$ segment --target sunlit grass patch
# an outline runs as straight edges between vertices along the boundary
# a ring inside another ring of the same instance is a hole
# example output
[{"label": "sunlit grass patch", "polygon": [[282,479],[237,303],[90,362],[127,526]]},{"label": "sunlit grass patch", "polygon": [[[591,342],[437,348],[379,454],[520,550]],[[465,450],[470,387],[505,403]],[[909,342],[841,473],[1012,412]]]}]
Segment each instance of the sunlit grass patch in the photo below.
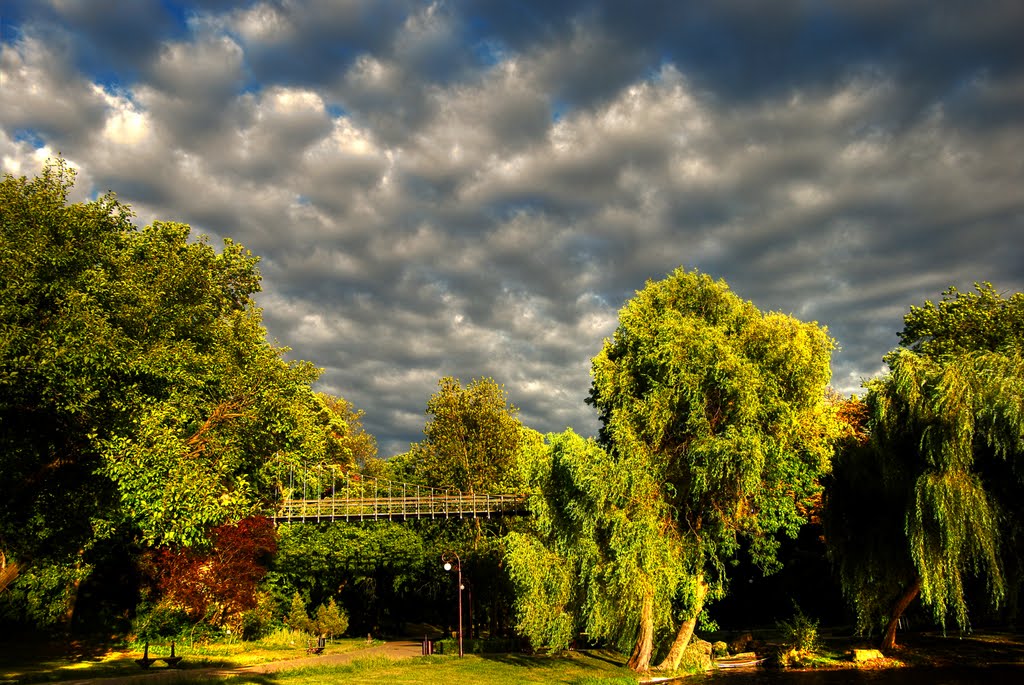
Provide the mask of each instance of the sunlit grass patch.
[{"label": "sunlit grass patch", "polygon": [[[45,682],[58,682],[64,680],[126,676],[145,673],[135,661],[143,656],[145,640],[120,648],[114,648],[88,657],[50,656],[41,657],[37,654],[10,652],[0,659],[0,682],[8,681],[22,683]],[[187,671],[208,668],[232,668],[305,657],[308,637],[304,633],[281,629],[260,640],[249,642],[234,640],[190,644],[186,641],[174,641],[175,654],[183,658],[178,670],[183,671],[183,679],[191,679]],[[343,638],[328,642],[328,653],[338,654],[362,649],[380,642],[369,642],[364,638]],[[171,647],[171,641],[149,641],[149,658],[169,656]],[[163,662],[158,662],[149,669],[154,672],[167,670]]]},{"label": "sunlit grass patch", "polygon": [[[549,683],[561,683],[565,685],[634,685],[638,679],[625,668],[601,659],[595,659],[579,654],[560,656],[499,655],[468,655],[463,658],[451,656],[435,656],[396,660],[381,656],[355,660],[349,664],[333,666],[319,665],[284,671],[274,674],[274,682],[286,685],[311,685],[324,682],[386,683],[390,685],[434,685],[445,682],[477,682],[492,685],[539,685]],[[220,681],[228,684],[253,682],[248,675],[226,676]]]}]

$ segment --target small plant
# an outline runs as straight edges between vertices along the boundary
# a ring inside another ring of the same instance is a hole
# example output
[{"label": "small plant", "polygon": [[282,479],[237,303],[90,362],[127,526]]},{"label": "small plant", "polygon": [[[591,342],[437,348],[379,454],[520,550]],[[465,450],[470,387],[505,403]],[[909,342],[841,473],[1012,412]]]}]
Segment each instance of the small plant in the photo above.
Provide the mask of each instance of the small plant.
[{"label": "small plant", "polygon": [[790,621],[780,621],[778,626],[782,634],[782,640],[788,646],[799,651],[811,653],[816,651],[820,648],[818,632],[819,628],[819,622],[805,615],[799,607],[794,603],[794,615]]},{"label": "small plant", "polygon": [[820,648],[819,635],[819,621],[809,618],[794,602],[794,614],[791,620],[778,622],[783,647],[780,651],[779,658],[780,666],[799,666],[810,660]]}]

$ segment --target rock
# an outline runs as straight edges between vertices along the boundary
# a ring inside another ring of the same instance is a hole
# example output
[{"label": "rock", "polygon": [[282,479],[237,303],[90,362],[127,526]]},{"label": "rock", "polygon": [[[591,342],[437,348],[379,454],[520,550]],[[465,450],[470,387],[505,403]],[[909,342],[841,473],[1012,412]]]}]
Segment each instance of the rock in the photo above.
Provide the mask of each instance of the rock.
[{"label": "rock", "polygon": [[684,652],[680,665],[680,669],[693,672],[710,670],[713,665],[711,654],[712,654],[712,646],[709,642],[697,639],[693,639]]},{"label": "rock", "polygon": [[753,641],[752,633],[746,632],[740,634],[729,643],[729,652],[734,654],[747,651],[751,642]]},{"label": "rock", "polygon": [[861,662],[884,658],[884,655],[878,649],[852,649],[852,660],[855,662]]}]

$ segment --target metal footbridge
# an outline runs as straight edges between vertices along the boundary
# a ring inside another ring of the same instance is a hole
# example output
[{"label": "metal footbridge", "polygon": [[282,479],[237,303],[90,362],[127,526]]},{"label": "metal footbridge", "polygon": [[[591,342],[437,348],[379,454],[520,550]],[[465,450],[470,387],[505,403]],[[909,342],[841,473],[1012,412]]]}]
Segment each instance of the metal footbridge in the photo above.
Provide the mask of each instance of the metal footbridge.
[{"label": "metal footbridge", "polygon": [[271,517],[276,522],[329,522],[334,521],[361,522],[385,520],[400,521],[411,519],[491,518],[504,516],[528,514],[525,494],[508,494],[468,493],[363,476],[356,474],[317,474],[311,477],[309,473],[292,474]]}]

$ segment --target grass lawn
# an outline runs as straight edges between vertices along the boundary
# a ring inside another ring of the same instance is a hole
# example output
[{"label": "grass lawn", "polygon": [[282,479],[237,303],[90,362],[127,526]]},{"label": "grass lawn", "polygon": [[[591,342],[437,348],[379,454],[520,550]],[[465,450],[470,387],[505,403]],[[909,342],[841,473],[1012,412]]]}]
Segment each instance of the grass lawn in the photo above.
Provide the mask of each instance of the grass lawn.
[{"label": "grass lawn", "polygon": [[[144,672],[135,661],[143,656],[142,643],[118,647],[91,647],[87,645],[5,645],[0,655],[0,683],[11,682],[23,683],[44,682],[137,675]],[[233,641],[189,645],[186,641],[175,644],[176,655],[183,657],[181,671],[215,667],[228,668],[304,657],[308,637],[282,629],[262,640],[251,642]],[[334,654],[366,648],[368,644],[365,638],[331,640],[328,649]],[[170,644],[151,642],[149,652],[150,658],[170,655]],[[152,670],[164,670],[164,664],[160,661]]]},{"label": "grass lawn", "polygon": [[397,660],[381,657],[356,660],[349,664],[334,666],[316,666],[268,674],[249,674],[208,679],[203,681],[234,685],[252,684],[265,685],[312,685],[327,682],[357,682],[361,684],[414,685],[437,685],[441,683],[484,683],[491,685],[563,684],[568,685],[635,685],[639,679],[610,655],[573,653],[565,656],[486,655],[467,655],[461,659],[450,656],[434,656]]}]

